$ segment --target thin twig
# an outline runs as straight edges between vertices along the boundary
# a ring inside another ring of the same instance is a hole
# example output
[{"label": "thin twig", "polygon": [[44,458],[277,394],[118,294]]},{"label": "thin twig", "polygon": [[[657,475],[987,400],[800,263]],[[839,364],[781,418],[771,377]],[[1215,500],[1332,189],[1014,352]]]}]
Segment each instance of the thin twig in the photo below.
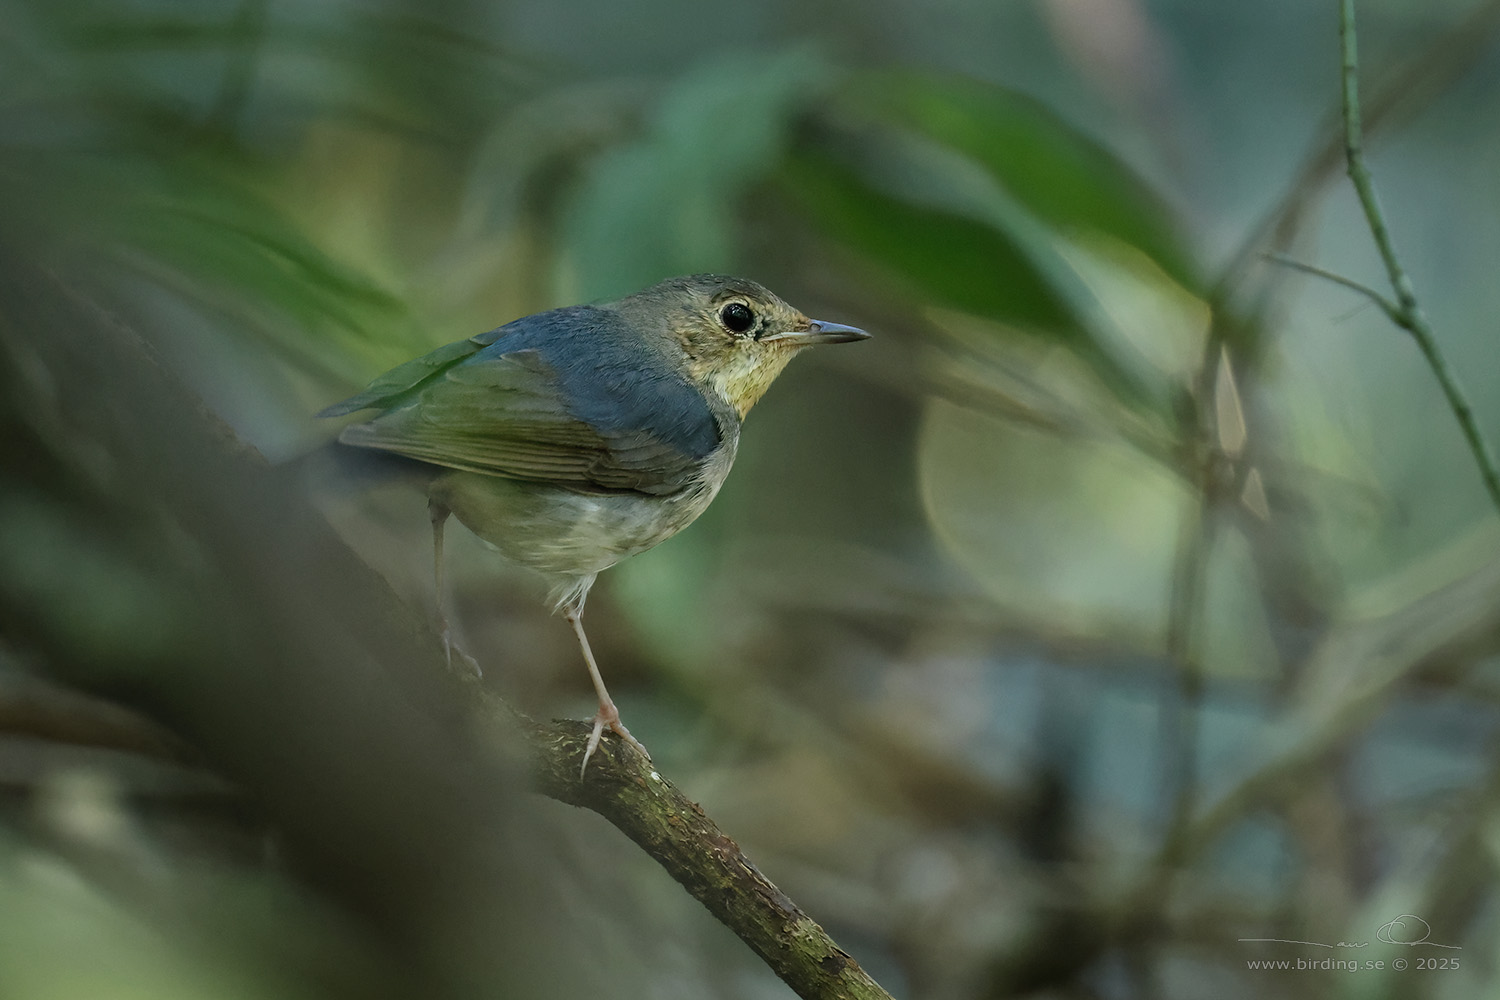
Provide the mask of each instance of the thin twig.
[{"label": "thin twig", "polygon": [[1478,426],[1470,404],[1440,350],[1408,276],[1395,252],[1387,224],[1374,188],[1373,179],[1364,161],[1361,119],[1358,92],[1358,66],[1354,0],[1340,0],[1340,30],[1342,46],[1342,97],[1345,151],[1349,176],[1355,188],[1372,235],[1396,295],[1395,308],[1386,310],[1394,323],[1410,332],[1433,372],[1464,435],[1493,504],[1500,512],[1500,476],[1492,450]]},{"label": "thin twig", "polygon": [[[1223,350],[1222,326],[1211,326],[1191,393],[1183,398],[1178,417],[1179,433],[1185,447],[1180,466],[1193,488],[1193,495],[1179,522],[1165,626],[1166,655],[1174,670],[1178,688],[1176,702],[1162,707],[1159,728],[1162,749],[1165,826],[1155,863],[1145,869],[1145,878],[1135,887],[1133,911],[1167,914],[1174,883],[1182,868],[1177,862],[1191,829],[1198,798],[1200,725],[1205,691],[1203,665],[1194,641],[1204,611],[1208,561],[1213,547],[1212,526],[1218,494],[1214,485],[1218,441],[1214,397],[1218,363]],[[1152,981],[1153,964],[1133,966],[1144,992],[1160,992],[1159,984]]]},{"label": "thin twig", "polygon": [[[1362,107],[1362,129],[1390,128],[1417,115],[1490,50],[1491,38],[1500,27],[1500,0],[1489,0],[1440,35],[1393,74]],[[1332,135],[1313,146],[1284,192],[1238,246],[1209,293],[1212,304],[1221,305],[1250,266],[1259,248],[1268,244],[1283,245],[1300,226],[1317,193],[1332,178],[1339,162],[1346,159],[1341,138]]]},{"label": "thin twig", "polygon": [[1384,297],[1375,289],[1339,274],[1298,260],[1285,254],[1272,252],[1263,254],[1264,259],[1298,271],[1312,275],[1354,291],[1374,302],[1391,320],[1399,325],[1403,323],[1397,304]]}]

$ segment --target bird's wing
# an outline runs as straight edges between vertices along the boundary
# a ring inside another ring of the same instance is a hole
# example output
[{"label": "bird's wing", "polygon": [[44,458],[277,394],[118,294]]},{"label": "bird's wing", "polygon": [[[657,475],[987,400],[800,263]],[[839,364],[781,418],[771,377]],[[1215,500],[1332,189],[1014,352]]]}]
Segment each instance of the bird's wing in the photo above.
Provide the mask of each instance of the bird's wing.
[{"label": "bird's wing", "polygon": [[324,409],[316,415],[320,418],[338,417],[365,409],[376,408],[386,409],[398,405],[404,396],[481,350],[491,340],[481,339],[490,335],[482,335],[470,339],[446,345],[396,367],[376,378],[360,393]]},{"label": "bird's wing", "polygon": [[324,412],[329,416],[374,406],[386,410],[369,421],[345,427],[339,438],[344,444],[377,449],[460,470],[556,484],[583,490],[631,490],[660,495],[678,491],[690,482],[719,438],[712,415],[695,395],[702,411],[689,414],[692,421],[710,421],[707,438],[703,427],[685,428],[639,417],[639,401],[629,381],[569,378],[566,392],[559,375],[535,347],[509,351],[483,350],[495,337],[484,335],[404,364],[378,379],[363,393]]}]

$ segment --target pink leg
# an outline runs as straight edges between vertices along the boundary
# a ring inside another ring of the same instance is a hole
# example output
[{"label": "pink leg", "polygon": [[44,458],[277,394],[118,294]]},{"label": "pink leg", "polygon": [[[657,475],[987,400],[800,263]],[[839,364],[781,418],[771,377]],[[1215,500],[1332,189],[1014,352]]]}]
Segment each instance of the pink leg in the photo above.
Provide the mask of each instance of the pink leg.
[{"label": "pink leg", "polygon": [[[445,596],[443,560],[444,546],[444,528],[450,513],[449,509],[429,498],[429,513],[433,529],[434,543],[434,574],[437,608],[442,641],[448,666],[451,671],[455,648],[450,627],[443,609]],[[476,677],[482,677],[482,671],[477,661],[459,648],[457,654],[473,672]]]},{"label": "pink leg", "polygon": [[584,775],[589,760],[597,747],[606,726],[639,751],[650,761],[650,754],[642,744],[632,736],[620,720],[618,710],[607,691],[582,625],[582,608],[570,608],[565,611],[565,616],[572,626],[578,639],[592,681],[599,699],[599,708],[593,720],[593,727],[580,770],[580,779]]}]

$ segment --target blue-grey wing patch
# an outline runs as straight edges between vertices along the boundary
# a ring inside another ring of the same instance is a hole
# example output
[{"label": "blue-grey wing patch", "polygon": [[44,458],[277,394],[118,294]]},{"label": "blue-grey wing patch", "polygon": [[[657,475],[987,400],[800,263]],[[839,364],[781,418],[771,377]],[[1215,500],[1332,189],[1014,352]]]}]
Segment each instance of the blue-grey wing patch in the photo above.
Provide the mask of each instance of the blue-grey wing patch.
[{"label": "blue-grey wing patch", "polygon": [[650,341],[626,325],[617,311],[595,306],[574,306],[530,316],[473,339],[487,345],[465,368],[483,359],[532,348],[552,374],[571,415],[602,432],[644,432],[652,438],[702,460],[718,447],[721,440],[718,423],[703,394],[679,373],[680,361],[673,363],[662,352],[665,346]]},{"label": "blue-grey wing patch", "polygon": [[[719,440],[715,420],[704,403],[700,424],[684,433],[663,433],[630,407],[631,386],[620,381],[582,379],[575,370],[564,380],[536,347],[496,353],[497,344],[412,383],[410,374],[376,381],[407,384],[382,397],[396,404],[370,421],[346,427],[339,438],[345,444],[382,450],[465,471],[552,483],[582,490],[632,490],[661,496],[687,487]],[[612,403],[611,393],[625,397]]]}]

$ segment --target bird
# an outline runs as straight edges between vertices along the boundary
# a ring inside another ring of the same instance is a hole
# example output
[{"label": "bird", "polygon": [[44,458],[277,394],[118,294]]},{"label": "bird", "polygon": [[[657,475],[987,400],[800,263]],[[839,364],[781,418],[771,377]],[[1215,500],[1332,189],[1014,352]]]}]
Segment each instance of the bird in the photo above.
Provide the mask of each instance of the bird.
[{"label": "bird", "polygon": [[374,414],[340,429],[336,446],[387,453],[418,464],[426,479],[440,625],[450,664],[453,647],[442,606],[444,529],[450,515],[509,560],[539,573],[548,586],[548,601],[572,626],[599,703],[580,769],[581,779],[607,728],[650,759],[649,752],[626,728],[603,680],[582,624],[586,598],[600,572],[675,535],[703,513],[731,471],[745,417],[793,357],[809,346],[860,341],[871,336],[860,328],[809,318],[755,281],[726,275],[699,274],[669,279],[614,301],[551,309],[434,350],[377,376],[363,391],[318,413],[328,419],[370,410]]}]

